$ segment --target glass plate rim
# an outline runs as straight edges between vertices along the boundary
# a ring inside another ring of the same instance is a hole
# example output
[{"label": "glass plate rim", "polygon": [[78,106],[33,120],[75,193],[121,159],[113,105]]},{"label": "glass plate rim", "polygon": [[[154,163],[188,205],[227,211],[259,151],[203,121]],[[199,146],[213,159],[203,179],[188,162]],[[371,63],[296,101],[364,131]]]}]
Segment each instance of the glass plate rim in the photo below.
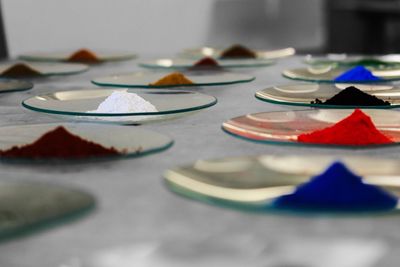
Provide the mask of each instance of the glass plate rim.
[{"label": "glass plate rim", "polygon": [[[337,81],[333,80],[322,79],[318,79],[294,77],[286,72],[290,70],[284,70],[281,74],[283,77],[292,80],[296,80],[305,82],[322,83],[326,83],[330,84],[334,83],[338,83]],[[352,84],[357,83],[362,84],[381,83],[386,83],[400,80],[400,76],[396,78],[387,79],[383,79],[376,81],[340,81],[340,83],[347,84]]]}]

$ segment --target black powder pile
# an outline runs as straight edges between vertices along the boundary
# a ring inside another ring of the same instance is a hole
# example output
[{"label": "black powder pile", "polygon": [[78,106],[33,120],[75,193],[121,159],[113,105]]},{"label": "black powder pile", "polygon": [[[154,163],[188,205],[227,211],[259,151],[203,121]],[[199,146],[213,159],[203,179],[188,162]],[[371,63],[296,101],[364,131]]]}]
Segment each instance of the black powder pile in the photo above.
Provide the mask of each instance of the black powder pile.
[{"label": "black powder pile", "polygon": [[351,86],[346,88],[340,92],[324,102],[316,98],[315,101],[311,101],[311,104],[320,104],[332,105],[355,106],[383,106],[392,105],[387,101],[385,101],[374,96],[364,92],[353,86]]}]

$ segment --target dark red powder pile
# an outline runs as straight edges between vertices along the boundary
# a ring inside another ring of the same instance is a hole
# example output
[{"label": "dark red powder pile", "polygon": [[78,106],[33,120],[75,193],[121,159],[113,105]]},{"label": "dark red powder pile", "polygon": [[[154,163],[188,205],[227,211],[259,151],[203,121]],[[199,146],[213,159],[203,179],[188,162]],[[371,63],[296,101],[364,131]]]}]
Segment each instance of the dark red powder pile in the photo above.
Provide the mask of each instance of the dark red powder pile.
[{"label": "dark red powder pile", "polygon": [[7,150],[0,151],[0,156],[4,157],[15,158],[46,159],[44,158],[61,159],[84,158],[95,157],[99,157],[117,155],[122,154],[114,148],[106,148],[101,145],[84,139],[67,131],[64,127],[60,126],[46,133],[33,143],[22,146],[15,146]]},{"label": "dark red powder pile", "polygon": [[218,70],[222,70],[223,68],[219,65],[217,61],[210,57],[205,57],[194,63],[192,67],[189,68],[189,70],[194,70],[192,71],[201,70],[214,70],[212,71]]},{"label": "dark red powder pile", "polygon": [[298,142],[321,144],[344,145],[360,146],[365,145],[377,145],[393,143],[393,141],[378,130],[373,123],[370,117],[364,113],[360,109],[356,109],[351,115],[340,121],[332,126],[319,130],[310,133],[302,134],[297,137]]},{"label": "dark red powder pile", "polygon": [[337,105],[349,106],[383,106],[392,105],[387,101],[385,101],[374,96],[364,92],[353,86],[351,86],[346,88],[340,92],[324,102],[318,99],[310,103],[313,104]]},{"label": "dark red powder pile", "polygon": [[255,53],[251,50],[243,46],[239,45],[233,45],[222,52],[220,58],[223,59],[234,59],[253,58],[257,58],[256,53]]}]

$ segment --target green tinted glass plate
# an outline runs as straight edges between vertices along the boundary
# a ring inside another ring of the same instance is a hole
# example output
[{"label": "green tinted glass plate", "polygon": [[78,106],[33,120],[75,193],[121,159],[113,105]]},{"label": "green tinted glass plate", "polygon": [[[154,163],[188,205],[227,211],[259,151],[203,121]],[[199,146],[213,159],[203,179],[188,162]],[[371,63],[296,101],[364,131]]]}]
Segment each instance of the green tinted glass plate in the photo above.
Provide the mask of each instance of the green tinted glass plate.
[{"label": "green tinted glass plate", "polygon": [[304,133],[308,133],[313,131],[331,126],[351,114],[354,111],[350,109],[311,109],[313,110],[267,112],[250,114],[234,118],[224,122],[222,127],[224,131],[237,137],[256,142],[270,144],[282,144],[302,146],[314,146],[330,148],[371,148],[398,145],[400,141],[400,112],[392,110],[374,109],[365,109],[362,111],[371,117],[375,125],[381,132],[390,137],[396,143],[381,145],[353,146],[342,146],[326,144],[316,144],[297,142],[297,136]]},{"label": "green tinted glass plate", "polygon": [[[177,58],[175,59],[159,59],[143,61],[138,64],[142,67],[149,68],[175,69],[184,69],[192,67],[198,60]],[[218,60],[217,58],[218,65],[224,68],[236,68],[255,67],[259,67],[268,66],[274,64],[274,61],[267,59],[230,59]]]},{"label": "green tinted glass plate", "polygon": [[[113,156],[90,158],[92,160],[102,160],[128,158],[137,157],[165,150],[171,146],[173,142],[171,138],[162,134],[139,127],[132,127],[112,125],[92,124],[75,123],[57,124],[38,124],[0,127],[0,150],[5,150],[15,146],[19,146],[32,143],[45,133],[61,125],[71,132],[87,140],[89,140],[107,147],[113,147],[119,151],[126,151],[122,154]],[[28,159],[22,160],[15,158],[0,157],[1,161],[19,161],[26,163]],[[77,159],[57,159],[55,160],[63,162],[80,161],[84,162],[87,160]],[[43,163],[49,163],[49,161],[42,160]],[[35,159],[30,162],[37,162]]]},{"label": "green tinted glass plate", "polygon": [[[58,115],[71,116],[77,120],[81,120],[116,123],[123,124],[169,119],[176,115],[198,110],[206,108],[216,104],[217,101],[215,97],[195,92],[167,90],[160,89],[156,90],[110,89],[82,89],[84,90],[63,91],[50,93],[32,97],[23,101],[22,105],[27,108],[35,111]],[[120,113],[93,113],[88,111],[96,110],[100,103],[115,91],[126,91],[137,94],[155,106],[158,111],[154,112]]]},{"label": "green tinted glass plate", "polygon": [[35,230],[44,229],[59,223],[65,222],[84,214],[94,207],[95,199],[89,194],[75,189],[54,185],[42,183],[24,182],[8,182],[2,181],[0,184],[0,240],[29,233]]},{"label": "green tinted glass plate", "polygon": [[[312,156],[275,156],[264,155],[257,156],[203,160],[198,160],[193,164],[169,169],[164,174],[167,184],[171,190],[188,197],[209,203],[247,210],[251,210],[264,212],[269,211],[280,211],[271,205],[271,201],[276,197],[293,192],[295,186],[305,182],[311,177],[321,172],[334,161],[339,160],[343,162],[358,174],[363,176],[366,183],[382,186],[400,198],[400,162],[395,160],[360,157],[338,157],[316,155]],[[399,205],[395,210],[387,212],[379,212],[385,214],[399,211]],[[358,212],[353,212],[349,214],[361,214]],[[369,210],[366,214],[372,214]]]},{"label": "green tinted glass plate", "polygon": [[31,82],[14,79],[12,79],[0,78],[0,93],[5,93],[17,91],[22,91],[29,90],[33,88],[33,84]]},{"label": "green tinted glass plate", "polygon": [[97,85],[102,86],[132,87],[135,88],[160,88],[183,87],[213,86],[248,82],[252,81],[256,78],[251,75],[227,72],[210,73],[208,72],[192,72],[182,73],[195,84],[179,85],[171,85],[155,86],[149,84],[155,82],[167,75],[169,73],[151,72],[135,72],[137,73],[125,74],[120,74],[92,79],[92,82]]},{"label": "green tinted glass plate", "polygon": [[365,65],[370,66],[382,68],[393,67],[400,66],[400,54],[376,55],[361,55],[339,54],[326,54],[328,55],[315,56],[311,55],[307,55],[304,59],[305,63],[314,65],[329,64],[335,64],[345,66]]},{"label": "green tinted glass plate", "polygon": [[[31,61],[41,61],[50,62],[67,61],[70,56],[77,51],[67,51],[45,52],[35,52],[23,54],[18,57],[21,59]],[[93,51],[99,60],[105,62],[112,61],[116,61],[129,60],[135,58],[136,54],[131,53],[127,52],[118,52],[104,51],[90,50]]]},{"label": "green tinted glass plate", "polygon": [[85,71],[89,68],[87,65],[75,63],[54,63],[34,62],[8,62],[0,64],[0,77],[3,73],[3,72],[17,63],[22,63],[27,66],[38,72],[43,76],[58,75],[73,74],[80,73]]},{"label": "green tinted glass plate", "polygon": [[[318,82],[335,83],[334,79],[343,73],[349,70],[350,68],[339,67],[335,67],[331,65],[327,65],[325,66],[311,66],[304,68],[300,68],[285,70],[282,73],[284,77],[295,80]],[[350,81],[345,83],[367,83],[386,82],[398,80],[400,79],[400,68],[394,68],[382,70],[372,68],[371,66],[367,68],[376,76],[382,79],[382,81],[370,81],[372,82],[364,81]]]},{"label": "green tinted glass plate", "polygon": [[[373,108],[384,109],[400,107],[400,88],[394,85],[384,84],[338,84],[304,84],[282,85],[275,86],[256,92],[255,96],[259,99],[268,102],[278,104],[302,106],[306,106],[326,108]],[[353,86],[369,94],[391,103],[389,106],[353,106],[337,105],[315,104],[310,103],[318,99],[324,102],[340,92],[342,90],[350,86]]]},{"label": "green tinted glass plate", "polygon": [[[208,56],[209,57],[219,58],[221,54],[221,52],[225,49],[221,48],[205,47],[200,47],[202,48],[197,48],[185,49],[180,55],[183,57],[196,58],[196,59]],[[258,59],[277,59],[279,58],[291,56],[295,54],[295,49],[290,47],[288,48],[279,49],[271,50],[253,50],[256,54]]]}]

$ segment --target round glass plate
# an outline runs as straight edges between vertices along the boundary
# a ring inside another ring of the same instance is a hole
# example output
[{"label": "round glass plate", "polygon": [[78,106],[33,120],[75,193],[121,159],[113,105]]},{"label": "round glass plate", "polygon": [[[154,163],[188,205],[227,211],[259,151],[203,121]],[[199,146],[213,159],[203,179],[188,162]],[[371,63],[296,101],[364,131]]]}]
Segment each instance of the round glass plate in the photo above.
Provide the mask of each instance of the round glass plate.
[{"label": "round glass plate", "polygon": [[[21,59],[31,61],[43,61],[50,62],[67,61],[70,56],[77,51],[67,51],[45,52],[35,52],[23,54],[18,57]],[[137,55],[133,53],[123,52],[98,51],[97,51],[95,50],[93,51],[96,56],[101,62],[116,61],[129,60],[135,58]]]},{"label": "round glass plate", "polygon": [[5,63],[0,63],[0,77],[8,69],[18,63],[21,63],[34,70],[40,73],[40,76],[61,75],[72,74],[80,73],[88,70],[88,66],[84,64],[72,63],[54,63],[34,62],[9,62]]},{"label": "round glass plate", "polygon": [[[113,147],[119,151],[125,151],[125,153],[119,155],[86,159],[54,159],[54,161],[67,162],[75,161],[84,162],[92,160],[104,160],[137,157],[165,150],[173,144],[173,140],[169,137],[155,132],[137,127],[132,127],[111,125],[72,123],[60,124],[50,123],[52,124],[38,124],[0,127],[0,150],[4,150],[9,149],[14,146],[18,146],[32,143],[44,134],[60,125],[64,126],[68,131],[81,137],[86,140],[89,140],[107,147]],[[29,159],[24,159],[0,157],[0,160],[8,162],[21,162],[25,163]],[[32,162],[50,162],[47,160],[29,160]]]},{"label": "round glass plate", "polygon": [[[115,123],[132,123],[166,119],[172,117],[166,115],[174,115],[199,110],[215,105],[218,101],[215,97],[195,92],[166,90],[159,89],[155,90],[109,89],[82,89],[84,90],[63,91],[50,93],[32,97],[27,99],[22,102],[23,106],[31,110],[51,114],[73,116],[77,120],[84,120]],[[89,112],[97,109],[100,103],[115,91],[126,91],[130,93],[135,93],[156,107],[157,112],[116,113],[99,113]]]},{"label": "round glass plate", "polygon": [[[278,156],[262,155],[256,156],[202,160],[198,160],[193,164],[169,169],[164,174],[167,184],[171,190],[187,197],[213,204],[248,210],[266,212],[271,211],[280,212],[271,205],[273,199],[282,195],[291,193],[296,186],[309,180],[309,178],[320,173],[336,160],[342,161],[356,173],[364,177],[365,183],[381,186],[400,198],[400,166],[399,161],[379,158],[357,157],[338,157],[316,155],[312,156]],[[393,211],[381,212],[385,214],[399,211],[399,205]],[[353,212],[349,214],[360,214],[360,212]],[[291,212],[301,212],[296,209]],[[367,215],[372,213],[368,210]],[[302,211],[308,213],[312,211]],[[289,212],[286,210],[281,212]]]},{"label": "round glass plate", "polygon": [[17,91],[23,91],[28,90],[33,88],[33,84],[30,82],[13,79],[10,79],[0,78],[0,93],[5,93]]},{"label": "round glass plate", "polygon": [[[387,84],[344,84],[338,83],[336,84],[301,84],[273,86],[257,92],[255,93],[256,98],[267,102],[286,105],[307,106],[325,108],[342,108],[340,109],[349,108],[353,109],[356,108],[368,108],[387,109],[400,107],[400,87]],[[339,105],[317,104],[310,104],[317,99],[324,101],[331,98],[342,90],[350,86],[353,86],[369,94],[391,103],[391,105],[383,106],[353,106]]]},{"label": "round glass plate", "polygon": [[[175,58],[177,59],[158,59],[150,60],[139,62],[139,66],[147,68],[152,68],[175,69],[186,69],[191,67],[199,60],[189,59]],[[255,67],[259,67],[268,66],[274,64],[274,61],[267,59],[226,59],[222,60],[217,58],[218,65],[224,68],[236,68]]]},{"label": "round glass plate", "polygon": [[23,182],[8,182],[2,181],[0,184],[0,240],[2,240],[16,236],[51,227],[58,223],[66,222],[83,215],[93,208],[95,204],[94,197],[87,193],[79,190],[45,183]]},{"label": "round glass plate", "polygon": [[[282,73],[284,77],[295,80],[307,81],[318,82],[335,83],[334,79],[351,68],[335,67],[331,65],[325,65],[323,66],[311,66],[304,68],[300,68],[285,70]],[[372,82],[364,81],[350,81],[345,83],[367,83],[386,82],[398,80],[400,79],[400,68],[395,68],[380,70],[372,67],[368,67],[369,70],[372,71],[372,74],[382,79],[381,81],[370,81]]]},{"label": "round glass plate", "polygon": [[[219,58],[221,54],[221,52],[225,49],[221,48],[205,47],[200,47],[202,48],[197,48],[185,49],[180,55],[183,57],[196,58],[200,58],[208,56],[209,57]],[[279,58],[291,56],[295,54],[295,49],[290,47],[288,48],[279,49],[271,50],[253,50],[256,54],[258,59],[277,59]]]},{"label": "round glass plate", "polygon": [[155,82],[169,74],[167,73],[145,72],[139,72],[128,74],[122,74],[103,77],[93,79],[91,83],[101,86],[114,86],[121,87],[144,88],[159,88],[182,87],[216,86],[223,85],[248,82],[253,81],[256,77],[245,74],[226,72],[211,73],[207,72],[203,72],[191,72],[183,73],[187,78],[193,82],[193,84],[181,85],[171,85],[155,86],[149,84]]},{"label": "round glass plate", "polygon": [[350,109],[311,109],[313,110],[291,111],[267,112],[251,114],[234,118],[224,122],[222,127],[225,132],[244,139],[257,142],[271,144],[282,144],[304,146],[314,146],[330,148],[369,148],[398,145],[400,141],[400,113],[392,110],[374,109],[365,109],[362,111],[371,117],[376,127],[387,136],[390,136],[395,143],[382,145],[354,146],[341,146],[329,144],[316,144],[297,142],[298,135],[329,127],[348,116],[354,111]]},{"label": "round glass plate", "polygon": [[[360,64],[384,68],[397,66],[398,68],[400,65],[400,54],[377,55],[373,55],[369,56],[365,55],[354,55],[348,54],[342,53],[344,54],[330,54],[318,56],[308,55],[305,57],[304,62],[308,64],[315,65],[319,65],[334,64],[346,66],[354,66]],[[380,61],[383,64],[379,64]]]}]

